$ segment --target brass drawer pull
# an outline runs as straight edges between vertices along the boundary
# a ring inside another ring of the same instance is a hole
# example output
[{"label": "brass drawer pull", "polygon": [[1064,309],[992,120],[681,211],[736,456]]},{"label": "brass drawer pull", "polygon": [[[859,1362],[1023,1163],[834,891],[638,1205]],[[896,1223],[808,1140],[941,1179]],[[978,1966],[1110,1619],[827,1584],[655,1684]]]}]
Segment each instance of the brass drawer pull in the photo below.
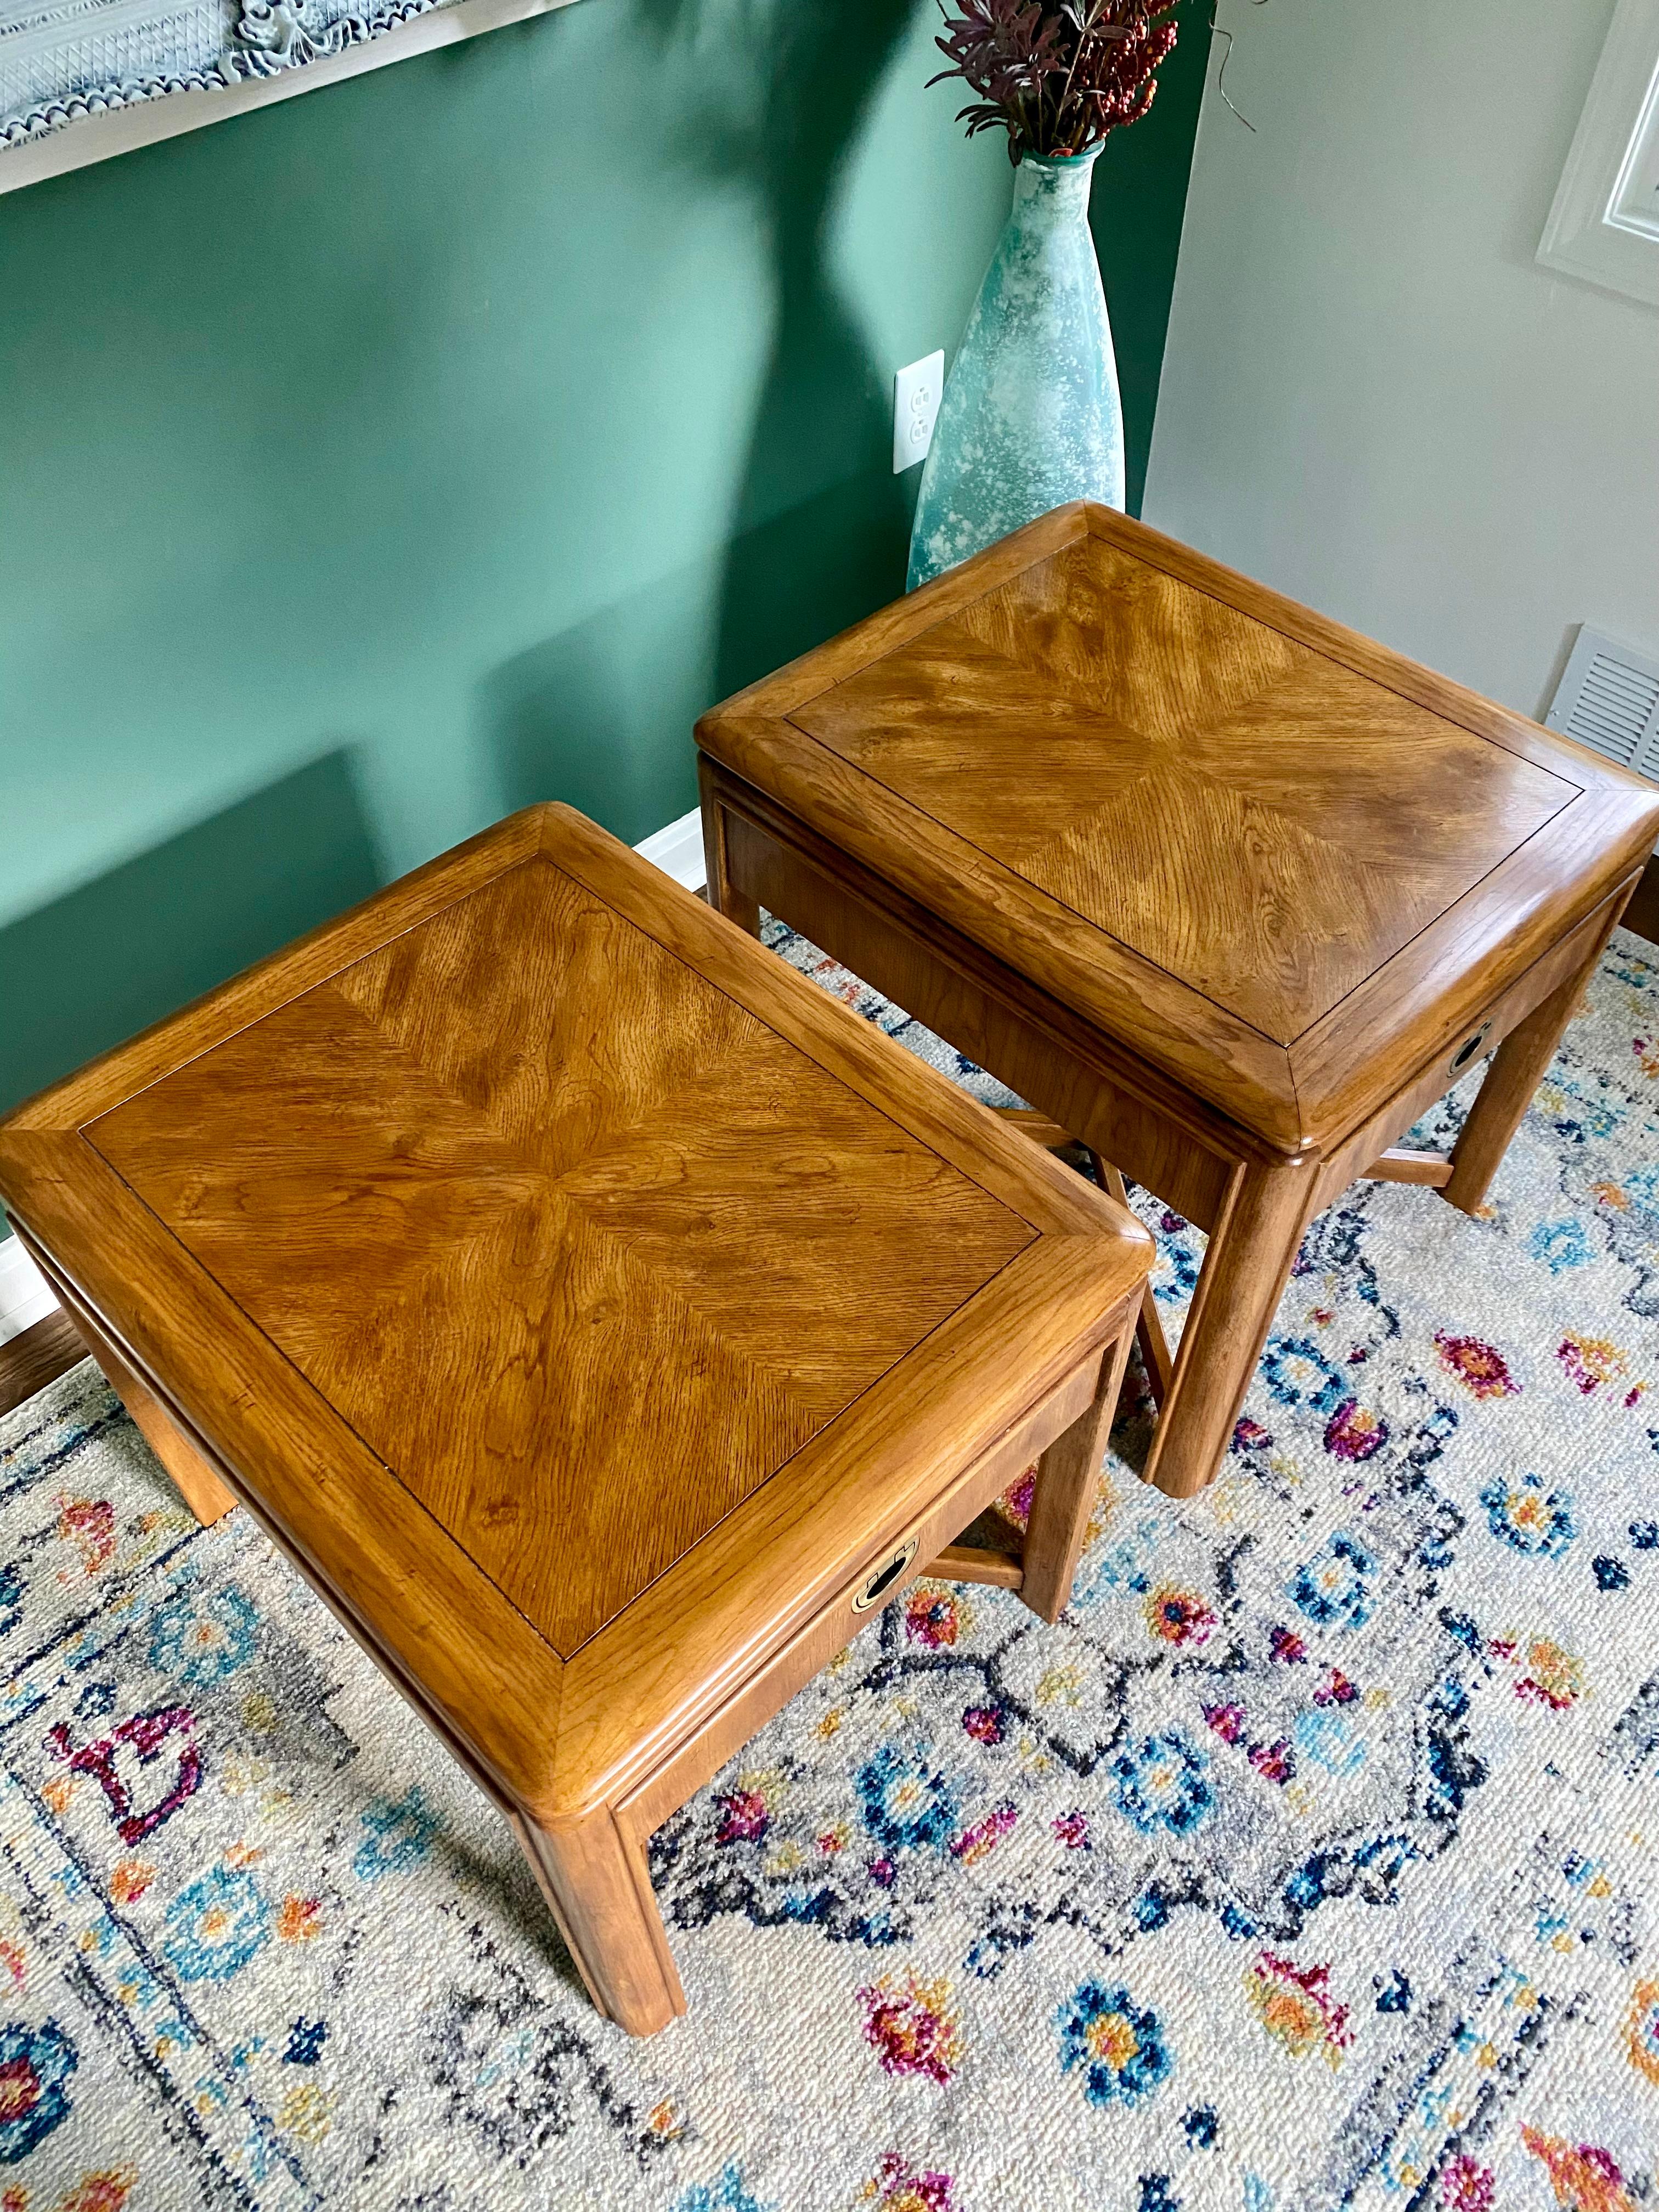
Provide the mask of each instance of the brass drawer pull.
[{"label": "brass drawer pull", "polygon": [[1449,1062],[1450,1073],[1456,1074],[1465,1069],[1480,1053],[1492,1025],[1490,1018],[1460,1047]]},{"label": "brass drawer pull", "polygon": [[914,1536],[870,1577],[852,1601],[854,1613],[861,1613],[878,1605],[903,1574],[915,1556],[920,1538]]}]

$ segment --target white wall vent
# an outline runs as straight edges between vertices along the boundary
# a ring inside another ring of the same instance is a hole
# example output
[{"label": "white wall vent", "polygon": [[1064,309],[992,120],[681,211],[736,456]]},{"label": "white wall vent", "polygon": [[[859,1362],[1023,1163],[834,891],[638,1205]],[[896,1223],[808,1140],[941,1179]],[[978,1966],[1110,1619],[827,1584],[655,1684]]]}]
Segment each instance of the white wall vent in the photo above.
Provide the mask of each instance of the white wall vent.
[{"label": "white wall vent", "polygon": [[1546,720],[1547,726],[1593,749],[1620,764],[1659,782],[1659,660],[1586,626],[1582,627]]}]

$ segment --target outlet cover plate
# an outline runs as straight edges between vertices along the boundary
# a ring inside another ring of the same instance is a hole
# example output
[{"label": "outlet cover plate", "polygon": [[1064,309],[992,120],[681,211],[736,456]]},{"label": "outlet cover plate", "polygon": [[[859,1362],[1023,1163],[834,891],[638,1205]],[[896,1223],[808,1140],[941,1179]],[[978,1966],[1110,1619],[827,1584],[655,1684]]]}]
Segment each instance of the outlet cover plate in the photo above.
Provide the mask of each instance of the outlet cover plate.
[{"label": "outlet cover plate", "polygon": [[943,392],[945,357],[942,349],[897,371],[894,381],[894,473],[901,473],[924,459],[929,448]]}]

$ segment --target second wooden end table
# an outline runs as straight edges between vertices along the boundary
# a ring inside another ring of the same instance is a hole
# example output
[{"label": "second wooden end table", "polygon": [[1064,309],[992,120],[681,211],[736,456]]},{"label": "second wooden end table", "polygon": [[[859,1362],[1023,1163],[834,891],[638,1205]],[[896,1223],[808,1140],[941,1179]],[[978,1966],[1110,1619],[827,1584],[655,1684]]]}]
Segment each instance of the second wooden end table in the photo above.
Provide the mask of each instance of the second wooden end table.
[{"label": "second wooden end table", "polygon": [[[699,725],[711,897],[752,930],[760,905],[796,927],[1206,1232],[1210,1245],[1172,1373],[1152,1375],[1164,1401],[1146,1474],[1170,1493],[1193,1493],[1215,1474],[1309,1218],[1361,1175],[1430,1184],[1465,1211],[1476,1209],[1659,830],[1659,792],[1576,745],[1116,514],[1081,504],[1056,511],[717,708]],[[1451,1158],[1398,1152],[1396,1140],[1467,1069],[1497,1053]]]}]

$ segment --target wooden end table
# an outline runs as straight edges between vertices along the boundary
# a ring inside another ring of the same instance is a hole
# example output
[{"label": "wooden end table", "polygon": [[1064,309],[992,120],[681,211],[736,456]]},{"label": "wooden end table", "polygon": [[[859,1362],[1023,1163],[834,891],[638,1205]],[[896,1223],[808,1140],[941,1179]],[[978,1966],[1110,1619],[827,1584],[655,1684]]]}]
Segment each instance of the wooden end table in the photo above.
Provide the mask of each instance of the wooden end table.
[{"label": "wooden end table", "polygon": [[[1168,1492],[1190,1495],[1214,1476],[1309,1218],[1359,1176],[1425,1183],[1475,1211],[1659,830],[1659,792],[1587,751],[1119,514],[1081,503],[1055,511],[717,708],[698,725],[711,897],[751,930],[763,904],[1018,1091],[1049,1122],[1209,1233],[1207,1255],[1172,1369],[1153,1316],[1144,1329],[1160,1411],[1146,1474]],[[1401,1151],[1396,1139],[1468,1067],[1497,1052],[1451,1158]]]},{"label": "wooden end table", "polygon": [[[18,1229],[159,1455],[204,1522],[241,1501],[512,1821],[596,2003],[629,2031],[649,2033],[685,2006],[645,1865],[649,1834],[919,1572],[1002,1583],[1051,1620],[1069,1594],[1152,1245],[1132,1218],[569,809],[550,805],[511,817],[40,1096],[0,1124],[0,1191]],[[951,1542],[1036,1458],[1039,1469],[1023,1559]]]}]

